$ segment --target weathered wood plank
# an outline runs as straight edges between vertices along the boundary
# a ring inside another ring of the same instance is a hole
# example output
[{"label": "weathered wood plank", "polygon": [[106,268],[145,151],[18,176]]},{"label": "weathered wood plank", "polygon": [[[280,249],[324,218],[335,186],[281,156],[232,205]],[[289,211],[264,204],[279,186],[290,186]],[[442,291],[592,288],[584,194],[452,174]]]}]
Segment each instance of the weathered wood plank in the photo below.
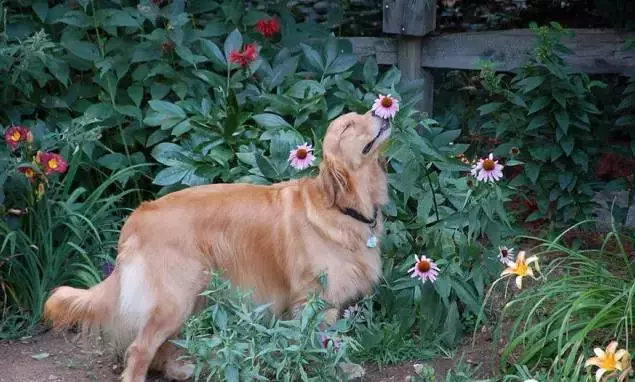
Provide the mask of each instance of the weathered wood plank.
[{"label": "weathered wood plank", "polygon": [[[489,59],[498,63],[497,69],[501,71],[511,71],[526,62],[526,53],[532,49],[537,40],[528,28],[502,31],[461,33],[428,37],[423,40],[421,66],[431,68],[472,69],[478,69],[478,60]],[[573,70],[586,72],[592,74],[635,74],[635,52],[623,51],[624,42],[629,38],[635,37],[635,33],[621,34],[613,30],[574,29],[576,36],[563,41],[575,53],[566,57]],[[397,44],[394,38],[355,37],[350,39],[355,53],[364,56],[376,54],[378,63],[388,65],[397,64]]]},{"label": "weathered wood plank", "polygon": [[386,33],[413,36],[424,36],[435,29],[436,19],[436,0],[384,0],[383,5],[383,32]]}]

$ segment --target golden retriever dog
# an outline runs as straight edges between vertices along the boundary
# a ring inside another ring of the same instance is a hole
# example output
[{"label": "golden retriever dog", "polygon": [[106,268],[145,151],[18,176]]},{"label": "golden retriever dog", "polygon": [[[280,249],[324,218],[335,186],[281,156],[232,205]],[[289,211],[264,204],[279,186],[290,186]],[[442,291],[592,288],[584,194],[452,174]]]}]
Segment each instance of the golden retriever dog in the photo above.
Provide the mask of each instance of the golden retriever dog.
[{"label": "golden retriever dog", "polygon": [[123,382],[144,382],[149,369],[160,371],[170,379],[184,380],[190,378],[195,366],[177,361],[176,348],[169,340],[176,338],[186,319],[201,308],[201,295],[210,281],[210,270],[219,270],[236,286],[253,292],[253,299],[259,303],[272,303],[272,313],[280,314],[301,308],[309,293],[318,289],[316,278],[321,272],[326,272],[327,282],[320,295],[332,307],[327,312],[327,323],[333,323],[344,304],[370,291],[381,275],[379,245],[372,242],[384,232],[380,208],[388,201],[386,176],[379,162],[380,146],[390,135],[390,123],[369,112],[365,114],[349,113],[339,116],[329,125],[323,143],[323,157],[317,176],[283,182],[269,186],[246,184],[217,184],[194,187],[166,195],[154,201],[142,203],[129,217],[121,230],[115,270],[101,283],[87,290],[63,286],[56,288],[45,304],[44,315],[57,330],[74,325],[102,328],[113,340],[115,347],[125,351],[125,368],[121,376]]}]

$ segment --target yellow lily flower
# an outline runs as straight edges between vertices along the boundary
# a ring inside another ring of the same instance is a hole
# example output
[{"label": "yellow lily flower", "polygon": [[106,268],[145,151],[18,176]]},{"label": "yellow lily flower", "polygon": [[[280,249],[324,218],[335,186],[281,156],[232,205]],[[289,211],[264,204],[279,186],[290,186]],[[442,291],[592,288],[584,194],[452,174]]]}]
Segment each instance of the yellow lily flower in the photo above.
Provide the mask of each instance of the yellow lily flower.
[{"label": "yellow lily flower", "polygon": [[530,266],[530,264],[538,261],[538,256],[532,256],[526,259],[525,260],[526,251],[520,251],[517,256],[514,262],[508,263],[508,267],[501,273],[501,276],[509,275],[513,274],[517,276],[515,282],[518,289],[522,289],[522,278],[528,276],[534,278],[533,270]]},{"label": "yellow lily flower", "polygon": [[600,348],[595,348],[594,352],[596,356],[589,359],[585,362],[585,367],[592,366],[596,366],[599,368],[596,372],[596,381],[600,381],[603,375],[608,372],[612,372],[617,370],[622,371],[624,366],[623,362],[619,362],[627,353],[627,351],[623,349],[617,350],[618,345],[617,341],[610,342],[605,351]]}]

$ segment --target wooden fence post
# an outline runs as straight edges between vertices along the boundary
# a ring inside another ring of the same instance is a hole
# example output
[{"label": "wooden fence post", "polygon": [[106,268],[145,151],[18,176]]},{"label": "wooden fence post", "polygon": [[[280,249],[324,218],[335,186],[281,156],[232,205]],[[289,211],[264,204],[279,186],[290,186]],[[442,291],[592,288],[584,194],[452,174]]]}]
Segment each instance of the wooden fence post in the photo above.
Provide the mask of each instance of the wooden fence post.
[{"label": "wooden fence post", "polygon": [[436,26],[436,0],[384,0],[383,7],[383,32],[402,36],[397,42],[397,65],[405,79],[410,81],[421,78],[425,80],[423,100],[419,106],[420,110],[432,115],[433,103],[433,91],[434,87],[432,74],[421,67],[423,37],[434,30]]}]

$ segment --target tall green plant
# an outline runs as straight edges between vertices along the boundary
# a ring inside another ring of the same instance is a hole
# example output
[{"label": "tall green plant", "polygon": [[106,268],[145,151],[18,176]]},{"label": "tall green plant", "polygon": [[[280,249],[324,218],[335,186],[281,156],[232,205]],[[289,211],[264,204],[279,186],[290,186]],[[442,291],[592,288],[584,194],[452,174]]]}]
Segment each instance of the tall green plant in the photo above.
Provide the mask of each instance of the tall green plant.
[{"label": "tall green plant", "polygon": [[552,22],[550,27],[530,25],[538,38],[538,43],[528,63],[509,81],[504,80],[505,75],[496,73],[490,64],[481,73],[483,85],[490,93],[492,102],[482,105],[479,109],[483,122],[473,130],[474,134],[494,137],[498,144],[493,150],[494,154],[503,157],[513,157],[524,163],[522,173],[511,182],[535,195],[537,209],[527,218],[528,222],[544,219],[566,222],[591,216],[593,205],[592,199],[600,185],[593,176],[592,165],[599,152],[599,141],[596,136],[601,128],[594,124],[595,117],[601,113],[592,100],[592,88],[606,86],[601,82],[592,80],[585,73],[571,73],[562,55],[572,53],[561,41],[562,37],[571,36],[571,32]]},{"label": "tall green plant", "polygon": [[347,380],[339,364],[345,360],[348,347],[355,347],[355,342],[336,327],[330,329],[324,328],[325,304],[316,295],[311,296],[296,319],[273,318],[267,311],[267,305],[255,306],[248,293],[238,291],[232,287],[229,281],[223,279],[217,274],[213,274],[209,287],[203,294],[208,301],[208,307],[189,321],[185,327],[185,339],[174,342],[194,356],[197,362],[196,379],[236,382],[244,380],[307,381],[336,381]]},{"label": "tall green plant", "polygon": [[[78,188],[71,190],[65,187],[73,182],[73,176],[81,162],[82,153],[78,152],[71,161],[68,175],[62,182],[50,181],[48,190],[42,195],[33,187],[26,185],[25,208],[21,210],[17,229],[12,219],[0,221],[0,282],[4,298],[3,321],[12,326],[0,328],[0,334],[11,336],[22,333],[40,321],[44,302],[52,289],[63,284],[89,288],[103,279],[102,263],[112,258],[116,248],[119,227],[127,211],[121,210],[121,199],[137,190],[117,188],[117,182],[139,170],[133,167],[119,171],[111,176],[97,188],[93,190]],[[14,315],[24,321],[4,321],[8,315]]]},{"label": "tall green plant", "polygon": [[635,292],[635,270],[630,255],[625,249],[625,243],[633,240],[614,229],[605,238],[602,248],[598,250],[577,250],[560,243],[567,230],[553,240],[530,239],[541,242],[532,253],[543,258],[550,255],[557,255],[543,270],[545,280],[534,287],[522,292],[506,305],[501,322],[509,315],[513,320],[513,326],[508,330],[509,342],[502,354],[502,363],[508,363],[512,354],[516,356],[514,363],[529,365],[547,365],[549,375],[569,376],[580,373],[582,361],[590,356],[593,345],[604,348],[610,339],[616,339],[626,349],[632,348],[632,333],[635,328],[633,318],[635,314],[633,299]]}]

